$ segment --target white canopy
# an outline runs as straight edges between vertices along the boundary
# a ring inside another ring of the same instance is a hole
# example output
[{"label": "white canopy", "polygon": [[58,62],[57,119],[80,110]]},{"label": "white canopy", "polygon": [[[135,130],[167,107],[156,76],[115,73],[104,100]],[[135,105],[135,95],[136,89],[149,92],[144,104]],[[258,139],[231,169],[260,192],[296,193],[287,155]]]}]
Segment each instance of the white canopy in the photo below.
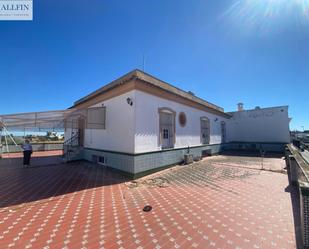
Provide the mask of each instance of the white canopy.
[{"label": "white canopy", "polygon": [[80,115],[80,113],[74,109],[68,109],[64,110],[60,110],[40,112],[34,112],[13,114],[1,115],[0,113],[0,130],[4,126],[10,130],[18,131],[27,130],[39,131],[41,130],[45,131],[46,130],[63,130],[65,127],[65,121],[72,118],[76,115]]}]

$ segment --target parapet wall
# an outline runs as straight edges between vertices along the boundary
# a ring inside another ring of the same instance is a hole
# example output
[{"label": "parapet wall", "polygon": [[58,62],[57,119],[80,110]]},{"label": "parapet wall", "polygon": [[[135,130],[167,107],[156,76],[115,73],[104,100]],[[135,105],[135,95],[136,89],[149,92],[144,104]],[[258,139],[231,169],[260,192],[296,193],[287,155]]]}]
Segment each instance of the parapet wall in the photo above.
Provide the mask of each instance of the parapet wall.
[{"label": "parapet wall", "polygon": [[[63,143],[35,143],[37,144],[32,144],[33,151],[47,151],[58,150],[62,150],[63,148]],[[10,153],[21,152],[22,150],[19,146],[11,145],[9,145],[8,148]],[[0,147],[0,154],[3,153],[7,153],[7,149],[5,145],[3,145],[2,150],[2,152]]]},{"label": "parapet wall", "polygon": [[302,155],[298,148],[292,145],[288,145],[286,148],[286,157],[287,165],[289,168],[289,172],[290,182],[294,185],[298,186],[299,190],[300,207],[301,225],[302,240],[304,248],[309,248],[309,164]]}]

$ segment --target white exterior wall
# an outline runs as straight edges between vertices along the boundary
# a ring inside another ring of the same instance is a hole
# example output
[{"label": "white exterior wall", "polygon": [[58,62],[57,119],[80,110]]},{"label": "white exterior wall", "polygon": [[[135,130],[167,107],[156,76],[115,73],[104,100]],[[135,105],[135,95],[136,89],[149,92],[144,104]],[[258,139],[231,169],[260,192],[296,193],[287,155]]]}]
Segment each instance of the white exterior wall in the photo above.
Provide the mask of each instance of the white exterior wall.
[{"label": "white exterior wall", "polygon": [[[221,144],[221,123],[223,120],[226,124],[226,142],[271,142],[286,143],[290,142],[288,106],[244,111],[231,113],[233,116],[229,119],[175,102],[136,90],[129,92],[97,104],[91,107],[102,106],[103,103],[106,108],[106,129],[85,129],[84,147],[88,148],[129,153],[140,153],[162,150],[159,141],[160,132],[159,129],[159,108],[167,107],[176,112],[175,124],[176,128],[175,138],[176,142],[174,148],[182,148],[202,145],[200,138],[201,128],[200,117],[208,117],[210,121],[210,144]],[[185,112],[187,120],[185,127],[181,127],[179,123],[179,112]],[[133,106],[130,106],[127,102],[128,97],[133,99]],[[70,130],[66,130],[66,140],[70,137]]]},{"label": "white exterior wall", "polygon": [[86,129],[85,134],[84,147],[102,150],[116,151],[119,152],[134,153],[134,105],[130,106],[127,102],[127,97],[132,98],[134,103],[135,94],[133,90],[129,92],[97,104],[91,107],[97,107],[102,106],[103,103],[106,108],[106,124],[105,129]]},{"label": "white exterior wall", "polygon": [[290,141],[289,124],[290,120],[288,114],[288,109],[287,105],[282,107],[264,108],[262,109],[248,110],[230,113],[234,116],[227,122],[227,138],[229,141],[248,142],[272,142],[289,143]]},{"label": "white exterior wall", "polygon": [[[210,121],[210,144],[216,144],[221,143],[221,121],[227,122],[226,118],[206,112],[184,105],[136,90],[135,93],[135,125],[135,153],[138,153],[161,150],[161,146],[159,144],[159,116],[158,109],[164,107],[170,108],[177,113],[175,118],[176,126],[176,133],[175,135],[176,139],[175,148],[181,148],[189,146],[196,146],[201,145],[200,136],[201,130],[200,121],[200,117],[207,116]],[[181,127],[178,120],[178,116],[180,112],[184,112],[186,114],[187,122],[185,127]],[[218,121],[214,121],[217,117]]]}]

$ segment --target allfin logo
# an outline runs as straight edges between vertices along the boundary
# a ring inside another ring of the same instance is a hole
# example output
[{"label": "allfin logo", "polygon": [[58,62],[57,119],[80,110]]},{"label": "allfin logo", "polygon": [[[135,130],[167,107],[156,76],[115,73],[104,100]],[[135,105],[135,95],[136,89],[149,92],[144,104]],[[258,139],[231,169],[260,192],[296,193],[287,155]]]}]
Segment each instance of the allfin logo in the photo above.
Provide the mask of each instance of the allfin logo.
[{"label": "allfin logo", "polygon": [[0,0],[0,20],[12,20],[10,21],[17,20],[33,20],[33,1],[31,0]]}]

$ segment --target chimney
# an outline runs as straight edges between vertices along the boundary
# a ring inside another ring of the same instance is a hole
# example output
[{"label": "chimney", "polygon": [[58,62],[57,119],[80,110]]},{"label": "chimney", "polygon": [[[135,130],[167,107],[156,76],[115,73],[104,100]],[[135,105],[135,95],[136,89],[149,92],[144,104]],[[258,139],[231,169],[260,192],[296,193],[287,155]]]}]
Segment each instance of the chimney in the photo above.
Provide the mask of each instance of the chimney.
[{"label": "chimney", "polygon": [[192,91],[188,91],[189,94],[193,96],[195,96],[195,95]]},{"label": "chimney", "polygon": [[237,104],[238,108],[238,111],[242,111],[245,109],[243,108],[244,104],[243,103],[239,103]]}]

